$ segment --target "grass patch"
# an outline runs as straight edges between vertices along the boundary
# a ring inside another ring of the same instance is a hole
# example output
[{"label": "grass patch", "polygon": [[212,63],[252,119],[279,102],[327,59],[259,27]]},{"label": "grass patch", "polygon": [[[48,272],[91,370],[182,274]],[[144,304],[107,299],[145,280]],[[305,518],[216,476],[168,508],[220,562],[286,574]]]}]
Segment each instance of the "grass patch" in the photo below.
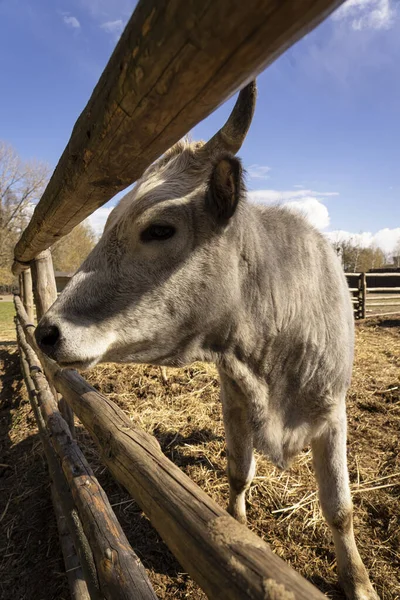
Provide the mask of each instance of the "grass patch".
[{"label": "grass patch", "polygon": [[14,320],[15,310],[13,302],[0,302],[0,340],[3,341],[15,340],[15,329]]}]

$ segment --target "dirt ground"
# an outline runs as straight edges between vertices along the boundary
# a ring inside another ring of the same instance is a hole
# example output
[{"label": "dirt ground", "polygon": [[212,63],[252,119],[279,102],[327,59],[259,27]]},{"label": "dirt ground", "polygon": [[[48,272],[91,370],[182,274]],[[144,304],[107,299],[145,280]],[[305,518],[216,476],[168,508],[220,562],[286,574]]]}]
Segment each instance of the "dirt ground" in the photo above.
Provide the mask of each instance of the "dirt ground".
[{"label": "dirt ground", "polygon": [[[354,496],[355,528],[361,554],[382,600],[400,599],[400,317],[376,319],[357,324],[357,343],[353,382],[348,399],[349,434],[348,449],[351,484]],[[19,363],[14,344],[2,341],[0,348],[0,598],[6,600],[61,600],[69,597],[51,504],[49,482],[45,460],[19,372]],[[90,382],[116,402],[134,419],[159,439],[165,453],[222,506],[226,505],[228,493],[224,436],[215,369],[208,365],[196,364],[188,368],[168,370],[169,381],[164,385],[157,367],[102,365],[85,375]],[[249,527],[271,544],[273,550],[333,599],[344,598],[337,586],[335,559],[329,531],[321,516],[316,496],[310,451],[306,449],[287,472],[279,472],[264,457],[258,457],[257,474],[250,490],[248,506]],[[96,472],[132,545],[146,567],[156,592],[161,599],[185,599],[202,600],[205,596],[175,560],[141,511],[101,464],[97,452],[84,430],[78,426],[80,443]]]}]

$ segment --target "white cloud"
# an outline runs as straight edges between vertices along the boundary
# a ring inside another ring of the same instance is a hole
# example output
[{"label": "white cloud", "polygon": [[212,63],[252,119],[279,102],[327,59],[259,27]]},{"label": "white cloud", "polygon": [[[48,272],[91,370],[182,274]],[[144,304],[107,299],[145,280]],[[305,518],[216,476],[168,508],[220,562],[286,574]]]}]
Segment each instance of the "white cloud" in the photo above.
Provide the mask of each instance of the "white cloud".
[{"label": "white cloud", "polygon": [[256,164],[252,164],[254,165],[250,165],[247,169],[247,172],[250,178],[259,179],[268,179],[269,177],[268,173],[272,169],[268,166],[265,166]]},{"label": "white cloud", "polygon": [[95,232],[97,236],[101,235],[108,217],[114,207],[101,207],[96,210],[93,214],[88,217],[87,220]]},{"label": "white cloud", "polygon": [[395,4],[393,0],[348,0],[331,16],[335,20],[345,20],[349,22],[353,30],[359,31],[365,29],[390,29],[394,23],[396,14]]},{"label": "white cloud", "polygon": [[[400,10],[397,4],[399,0],[347,0],[332,16],[324,27],[324,39],[320,38],[316,32],[309,35],[308,42],[300,42],[301,51],[289,50],[288,54],[294,65],[293,76],[301,78],[302,84],[309,79],[320,81],[331,88],[334,95],[345,93],[357,98],[365,85],[369,85],[375,74],[379,77],[383,69],[396,71],[398,67],[398,55],[400,47]],[[359,103],[364,99],[358,98]]]},{"label": "white cloud", "polygon": [[337,196],[339,192],[320,192],[308,189],[283,190],[265,189],[260,190],[253,190],[248,193],[251,200],[257,202],[263,202],[268,203],[288,201],[310,197],[326,197]]},{"label": "white cloud", "polygon": [[68,26],[75,29],[79,29],[81,27],[80,23],[76,17],[68,15],[64,15],[63,18],[64,23]]},{"label": "white cloud", "polygon": [[328,209],[321,201],[316,198],[310,197],[302,200],[294,201],[290,201],[283,204],[286,208],[299,212],[315,227],[320,230],[325,229],[330,225],[330,219]]},{"label": "white cloud", "polygon": [[118,20],[104,22],[100,26],[104,31],[110,34],[115,35],[118,37],[120,36],[124,28],[125,24],[122,19],[116,19]]},{"label": "white cloud", "polygon": [[276,190],[268,189],[250,191],[248,195],[251,201],[271,204],[278,204],[303,214],[308,221],[319,230],[326,229],[330,223],[330,219],[328,210],[321,200],[324,197],[338,196],[338,192],[320,192],[308,189]]},{"label": "white cloud", "polygon": [[354,233],[343,230],[339,230],[326,233],[326,236],[333,242],[349,241],[362,247],[378,247],[387,255],[392,255],[398,243],[400,243],[400,227],[391,229],[385,228],[380,230],[375,233],[370,232]]}]

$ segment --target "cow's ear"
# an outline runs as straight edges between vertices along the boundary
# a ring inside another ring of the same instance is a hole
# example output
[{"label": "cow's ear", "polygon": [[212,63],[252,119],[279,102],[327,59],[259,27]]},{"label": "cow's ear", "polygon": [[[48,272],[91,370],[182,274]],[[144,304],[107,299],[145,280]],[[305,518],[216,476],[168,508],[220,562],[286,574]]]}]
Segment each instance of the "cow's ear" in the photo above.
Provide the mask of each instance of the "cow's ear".
[{"label": "cow's ear", "polygon": [[213,168],[210,179],[206,195],[206,205],[216,221],[220,225],[227,224],[235,212],[241,197],[243,188],[243,178],[241,161],[232,155],[227,155],[220,158]]}]

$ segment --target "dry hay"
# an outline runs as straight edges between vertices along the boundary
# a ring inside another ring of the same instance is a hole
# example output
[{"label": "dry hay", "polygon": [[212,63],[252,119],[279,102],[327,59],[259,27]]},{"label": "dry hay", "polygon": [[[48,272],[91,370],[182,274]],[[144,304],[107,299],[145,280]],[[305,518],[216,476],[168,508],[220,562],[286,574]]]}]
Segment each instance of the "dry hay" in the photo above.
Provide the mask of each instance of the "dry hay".
[{"label": "dry hay", "polygon": [[[400,428],[400,318],[391,320],[377,319],[357,324],[357,345],[353,381],[348,400],[349,441],[348,448],[351,485],[354,496],[355,530],[361,555],[383,600],[393,600],[400,597],[400,509],[398,500],[400,488],[399,434]],[[228,495],[228,483],[225,475],[226,459],[217,374],[213,366],[199,363],[183,369],[168,369],[168,384],[164,384],[158,368],[146,366],[105,365],[85,374],[86,378],[118,404],[132,419],[158,438],[165,454],[222,506],[226,506]],[[288,471],[282,472],[275,468],[262,456],[257,456],[257,473],[249,492],[248,507],[249,527],[268,542],[275,552],[332,598],[343,598],[336,584],[336,566],[333,546],[328,528],[321,515],[317,498],[310,451],[306,448]],[[155,590],[161,598],[182,598],[201,599],[206,597],[180,568],[133,501],[116,485],[98,461],[97,453],[86,434],[82,432],[82,440],[92,462],[97,464],[97,474],[107,491],[132,544],[148,569]]]},{"label": "dry hay", "polygon": [[[382,600],[400,599],[400,470],[399,447],[400,413],[400,318],[391,320],[378,319],[357,324],[357,344],[353,383],[348,398],[349,432],[348,448],[351,483],[354,495],[356,535],[361,553]],[[67,587],[49,491],[49,479],[41,446],[18,371],[19,367],[14,345],[3,345],[0,357],[3,361],[2,390],[0,384],[0,455],[0,598],[58,600],[67,599]],[[219,398],[219,386],[214,367],[208,365],[196,364],[181,370],[168,369],[168,384],[163,383],[159,369],[145,366],[100,366],[85,375],[94,385],[121,406],[128,415],[157,437],[168,457],[178,465],[203,489],[222,506],[226,506],[228,495],[224,435]],[[335,557],[329,531],[321,516],[316,496],[310,452],[306,449],[287,472],[276,470],[264,457],[258,457],[257,475],[250,490],[248,506],[249,527],[266,540],[278,554],[332,598],[343,598],[336,584]],[[113,479],[100,461],[97,450],[84,430],[78,428],[81,444],[107,493],[119,519],[132,544],[147,568],[154,587],[160,598],[203,600],[205,596],[175,560],[137,505]]]}]

